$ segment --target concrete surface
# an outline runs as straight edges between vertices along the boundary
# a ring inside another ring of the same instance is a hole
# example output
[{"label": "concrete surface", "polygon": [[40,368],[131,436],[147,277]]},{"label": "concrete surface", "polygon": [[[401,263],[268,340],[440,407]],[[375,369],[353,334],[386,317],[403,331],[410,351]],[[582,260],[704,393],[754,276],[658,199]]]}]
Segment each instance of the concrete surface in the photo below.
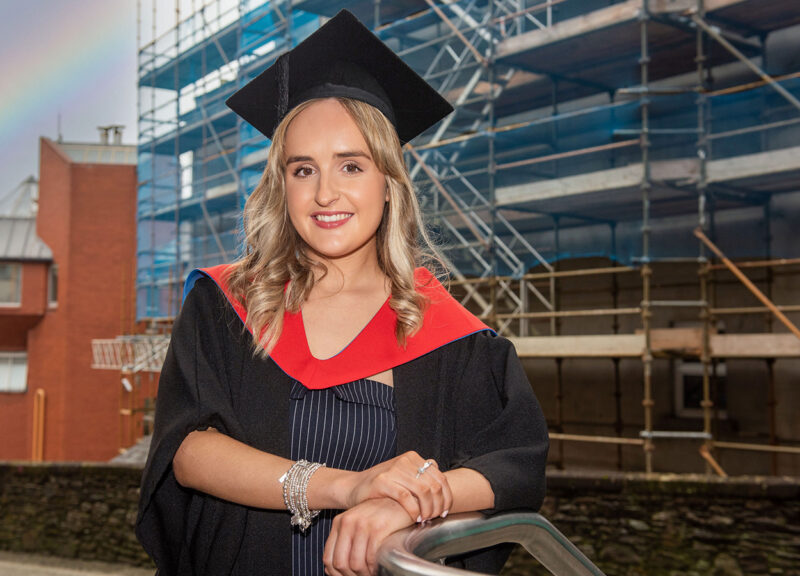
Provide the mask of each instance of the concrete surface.
[{"label": "concrete surface", "polygon": [[154,570],[132,567],[127,565],[85,561],[29,554],[22,554],[0,551],[0,576],[153,576]]}]

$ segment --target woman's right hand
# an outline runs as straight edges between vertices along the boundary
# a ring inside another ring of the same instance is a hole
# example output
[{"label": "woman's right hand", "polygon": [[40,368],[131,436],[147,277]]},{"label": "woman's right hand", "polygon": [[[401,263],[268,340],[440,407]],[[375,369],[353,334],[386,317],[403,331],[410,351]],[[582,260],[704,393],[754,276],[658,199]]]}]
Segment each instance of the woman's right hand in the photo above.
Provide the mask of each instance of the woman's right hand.
[{"label": "woman's right hand", "polygon": [[[350,483],[347,500],[347,509],[369,499],[380,498],[391,498],[403,507],[413,521],[419,522],[446,516],[452,506],[453,496],[447,479],[434,460],[426,460],[414,451],[410,451],[361,472],[354,473],[349,479]],[[418,472],[425,466],[424,472]]]}]

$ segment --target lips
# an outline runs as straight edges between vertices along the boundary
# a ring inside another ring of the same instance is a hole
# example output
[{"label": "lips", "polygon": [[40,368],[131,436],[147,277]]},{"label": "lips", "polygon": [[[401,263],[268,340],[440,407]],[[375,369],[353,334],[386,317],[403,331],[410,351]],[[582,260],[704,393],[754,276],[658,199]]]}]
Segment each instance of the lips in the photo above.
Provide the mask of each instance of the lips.
[{"label": "lips", "polygon": [[311,216],[316,225],[322,228],[334,228],[344,224],[354,215],[349,212],[314,212]]}]

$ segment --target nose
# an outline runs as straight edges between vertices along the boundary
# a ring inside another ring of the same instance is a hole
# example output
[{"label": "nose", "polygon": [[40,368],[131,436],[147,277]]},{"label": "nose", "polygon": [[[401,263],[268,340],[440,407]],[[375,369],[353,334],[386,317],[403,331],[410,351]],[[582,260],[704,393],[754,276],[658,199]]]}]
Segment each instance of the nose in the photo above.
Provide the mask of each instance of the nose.
[{"label": "nose", "polygon": [[339,193],[333,180],[325,171],[321,171],[315,196],[315,202],[319,205],[324,207],[332,205],[339,197]]}]

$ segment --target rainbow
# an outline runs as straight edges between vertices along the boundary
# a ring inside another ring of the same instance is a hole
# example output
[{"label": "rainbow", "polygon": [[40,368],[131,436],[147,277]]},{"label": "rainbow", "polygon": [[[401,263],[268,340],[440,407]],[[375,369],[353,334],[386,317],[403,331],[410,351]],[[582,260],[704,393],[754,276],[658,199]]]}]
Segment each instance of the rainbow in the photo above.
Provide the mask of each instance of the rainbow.
[{"label": "rainbow", "polygon": [[[30,124],[36,123],[45,117],[52,117],[54,127],[57,114],[84,98],[95,86],[109,83],[121,85],[121,89],[135,89],[135,78],[123,78],[123,71],[129,74],[129,68],[116,65],[126,52],[135,50],[135,41],[131,42],[131,31],[136,29],[134,0],[123,2],[109,2],[105,0],[83,0],[79,2],[14,3],[13,13],[4,16],[20,24],[10,35],[16,38],[5,37],[3,43],[14,47],[13,52],[4,50],[4,76],[0,98],[0,142],[9,143]],[[40,20],[38,28],[28,24]]]}]

